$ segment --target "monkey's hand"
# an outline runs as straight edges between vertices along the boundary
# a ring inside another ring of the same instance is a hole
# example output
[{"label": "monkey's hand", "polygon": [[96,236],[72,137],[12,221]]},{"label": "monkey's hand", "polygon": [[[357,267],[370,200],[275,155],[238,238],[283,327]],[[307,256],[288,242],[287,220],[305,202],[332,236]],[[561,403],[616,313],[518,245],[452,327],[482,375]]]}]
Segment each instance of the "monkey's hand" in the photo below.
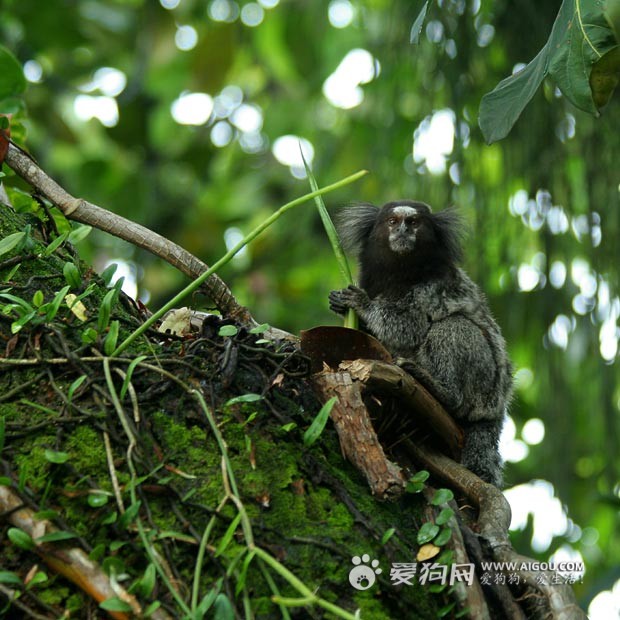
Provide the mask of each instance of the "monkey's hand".
[{"label": "monkey's hand", "polygon": [[364,311],[370,303],[370,299],[364,290],[355,286],[351,285],[348,288],[339,290],[331,291],[329,295],[329,301],[330,309],[338,314],[345,315],[348,309],[352,309],[362,316]]}]

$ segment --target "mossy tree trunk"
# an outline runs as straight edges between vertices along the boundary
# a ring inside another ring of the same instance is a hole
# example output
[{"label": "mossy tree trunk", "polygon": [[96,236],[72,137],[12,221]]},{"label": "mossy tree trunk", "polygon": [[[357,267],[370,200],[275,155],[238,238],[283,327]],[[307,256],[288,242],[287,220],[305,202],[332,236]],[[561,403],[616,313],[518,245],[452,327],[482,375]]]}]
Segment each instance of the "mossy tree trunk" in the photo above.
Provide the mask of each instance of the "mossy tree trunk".
[{"label": "mossy tree trunk", "polygon": [[[31,220],[29,232],[0,257],[2,353],[0,357],[1,487],[30,511],[21,516],[32,521],[29,543],[17,528],[15,506],[0,519],[0,601],[16,615],[56,618],[69,610],[74,618],[104,616],[93,584],[70,582],[72,571],[58,566],[71,563],[69,550],[82,549],[122,589],[102,604],[115,618],[146,610],[156,617],[236,617],[350,617],[359,608],[363,618],[432,618],[450,601],[448,594],[417,585],[394,586],[390,581],[390,562],[415,562],[418,532],[425,518],[423,494],[407,494],[393,503],[374,500],[362,476],[342,458],[336,434],[329,424],[313,447],[303,447],[303,433],[320,407],[306,382],[307,363],[294,347],[256,343],[260,336],[241,330],[229,336],[219,335],[218,323],[187,339],[150,332],[118,359],[104,355],[142,321],[138,308],[121,294],[112,293],[66,243],[45,254],[54,237],[47,225]],[[365,555],[376,583],[364,591],[349,584],[353,557]],[[28,230],[28,221],[5,206],[0,211],[1,238]],[[41,525],[57,535],[41,539]]]}]

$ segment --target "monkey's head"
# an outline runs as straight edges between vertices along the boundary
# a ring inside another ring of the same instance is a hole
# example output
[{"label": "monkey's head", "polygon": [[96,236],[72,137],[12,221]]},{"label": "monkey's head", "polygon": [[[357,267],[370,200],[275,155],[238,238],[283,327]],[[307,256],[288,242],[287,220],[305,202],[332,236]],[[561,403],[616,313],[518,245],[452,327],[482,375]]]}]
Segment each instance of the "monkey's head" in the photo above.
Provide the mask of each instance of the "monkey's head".
[{"label": "monkey's head", "polygon": [[399,200],[386,203],[381,209],[367,203],[342,209],[337,219],[337,227],[345,248],[358,254],[362,271],[362,287],[367,278],[381,275],[408,280],[429,277],[434,273],[454,267],[462,258],[461,240],[463,227],[461,218],[453,208],[434,213],[426,203],[408,200]]}]

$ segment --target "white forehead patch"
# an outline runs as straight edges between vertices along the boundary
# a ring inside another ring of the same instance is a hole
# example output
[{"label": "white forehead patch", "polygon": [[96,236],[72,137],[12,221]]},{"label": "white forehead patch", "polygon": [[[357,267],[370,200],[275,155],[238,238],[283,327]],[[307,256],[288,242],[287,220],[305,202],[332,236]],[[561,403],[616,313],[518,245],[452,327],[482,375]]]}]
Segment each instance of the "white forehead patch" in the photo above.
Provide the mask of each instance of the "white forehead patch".
[{"label": "white forehead patch", "polygon": [[402,206],[397,206],[392,209],[393,214],[399,217],[404,217],[413,216],[418,214],[418,209],[414,208],[415,207],[400,205]]}]

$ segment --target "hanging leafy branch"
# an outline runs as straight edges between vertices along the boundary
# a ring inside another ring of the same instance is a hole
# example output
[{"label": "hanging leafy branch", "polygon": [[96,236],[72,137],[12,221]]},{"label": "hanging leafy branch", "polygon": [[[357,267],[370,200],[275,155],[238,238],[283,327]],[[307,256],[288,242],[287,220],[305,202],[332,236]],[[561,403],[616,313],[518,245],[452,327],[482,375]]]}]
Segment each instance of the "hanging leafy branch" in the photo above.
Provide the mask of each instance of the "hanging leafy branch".
[{"label": "hanging leafy branch", "polygon": [[[479,113],[479,124],[486,142],[491,143],[506,137],[546,77],[550,77],[568,100],[578,108],[596,116],[609,100],[620,79],[620,48],[618,44],[618,24],[620,20],[620,0],[564,0],[553,25],[551,33],[544,47],[524,68],[502,81],[482,98]],[[426,2],[415,21],[411,31],[411,42],[416,45],[430,3]]]},{"label": "hanging leafy branch", "polygon": [[554,23],[549,39],[537,56],[520,71],[499,83],[495,89],[482,98],[479,115],[479,123],[485,139],[489,144],[506,136],[547,75],[551,77],[566,98],[578,108],[595,115],[599,115],[599,109],[607,103],[620,77],[620,55],[617,40],[601,2],[597,0],[564,0]]}]

